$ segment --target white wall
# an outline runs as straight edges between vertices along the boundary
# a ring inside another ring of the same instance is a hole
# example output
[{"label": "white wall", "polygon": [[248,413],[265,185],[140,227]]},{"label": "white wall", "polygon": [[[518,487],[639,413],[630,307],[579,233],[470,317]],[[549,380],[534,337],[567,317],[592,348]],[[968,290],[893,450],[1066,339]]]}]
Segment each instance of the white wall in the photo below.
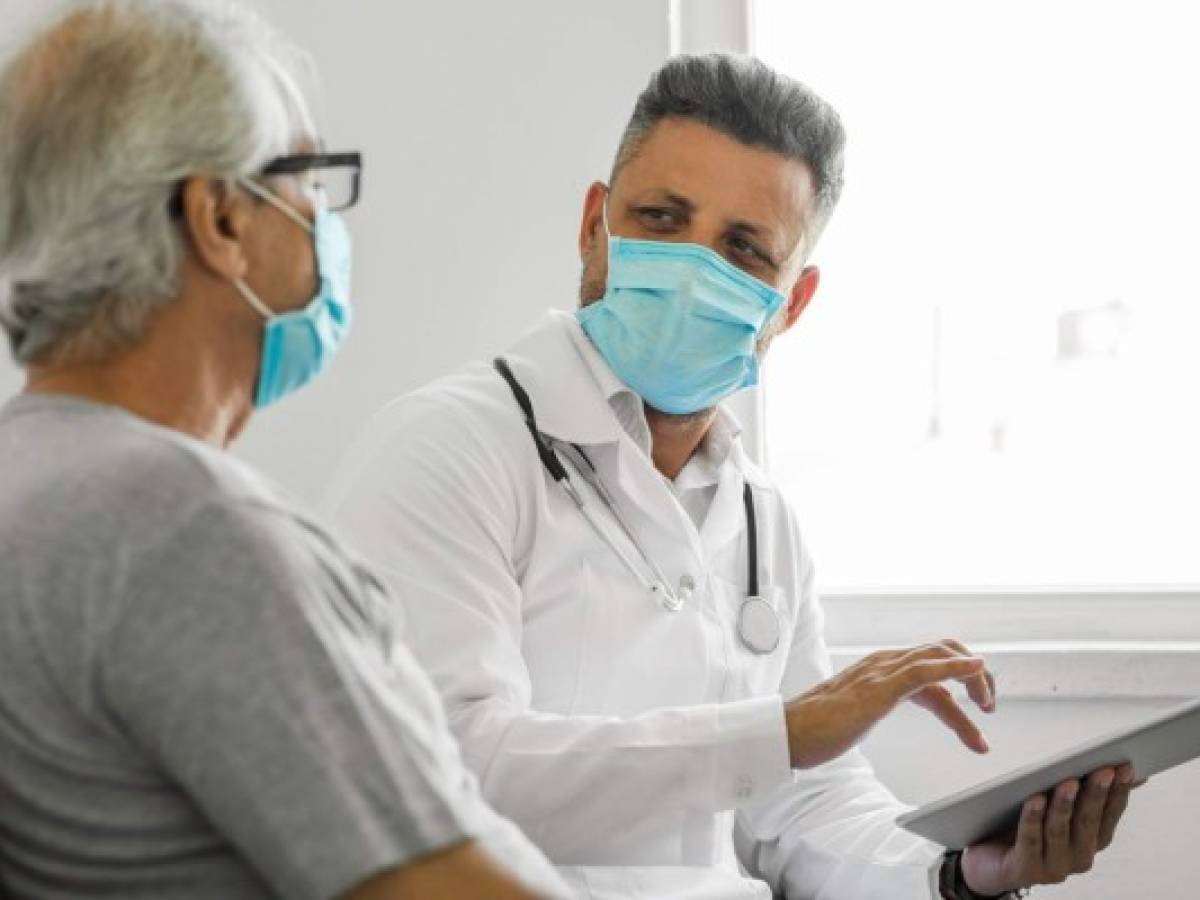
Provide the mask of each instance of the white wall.
[{"label": "white wall", "polygon": [[[322,82],[320,116],[331,149],[362,149],[365,154],[364,199],[348,218],[355,237],[355,327],[350,341],[328,374],[305,391],[256,417],[235,451],[308,501],[317,501],[341,452],[371,413],[390,398],[473,359],[491,355],[517,337],[548,307],[574,307],[579,269],[576,240],[584,190],[593,179],[606,179],[615,145],[637,93],[668,51],[667,0],[606,0],[602,3],[523,0],[519,3],[445,2],[251,0],[270,20],[313,54]],[[39,3],[33,0],[0,0],[0,20],[9,36]],[[6,356],[0,363],[0,398],[18,389],[19,375]]]}]

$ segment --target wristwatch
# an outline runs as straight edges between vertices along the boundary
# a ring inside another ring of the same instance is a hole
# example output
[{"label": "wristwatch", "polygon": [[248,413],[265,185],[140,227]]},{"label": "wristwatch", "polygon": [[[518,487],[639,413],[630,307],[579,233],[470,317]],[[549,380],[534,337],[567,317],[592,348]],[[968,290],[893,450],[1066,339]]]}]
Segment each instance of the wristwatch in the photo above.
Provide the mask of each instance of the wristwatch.
[{"label": "wristwatch", "polygon": [[1029,889],[1023,888],[997,895],[990,896],[978,894],[968,888],[962,876],[961,867],[962,851],[949,851],[944,857],[939,876],[939,893],[942,900],[1015,900],[1029,896]]}]

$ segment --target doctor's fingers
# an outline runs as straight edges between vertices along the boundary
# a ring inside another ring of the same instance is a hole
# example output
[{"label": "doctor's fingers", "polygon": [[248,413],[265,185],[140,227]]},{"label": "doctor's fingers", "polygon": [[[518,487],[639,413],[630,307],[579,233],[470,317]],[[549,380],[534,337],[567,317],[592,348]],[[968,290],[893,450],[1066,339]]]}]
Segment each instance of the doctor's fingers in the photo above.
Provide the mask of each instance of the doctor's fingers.
[{"label": "doctor's fingers", "polygon": [[957,680],[970,687],[984,670],[984,661],[977,657],[964,657],[958,656],[946,657],[932,654],[927,657],[919,656],[893,666],[890,670],[877,674],[875,681],[885,687],[894,703],[907,698],[929,686],[950,680]]},{"label": "doctor's fingers", "polygon": [[983,659],[975,657],[965,657],[953,654],[939,644],[913,650],[881,651],[867,656],[825,684],[824,691],[836,693],[847,691],[864,699],[871,698],[870,707],[876,711],[873,718],[880,719],[902,701],[930,686],[946,680],[958,680],[966,684],[978,678],[984,667]]},{"label": "doctor's fingers", "polygon": [[1045,795],[1035,795],[1025,801],[1019,820],[1014,848],[1015,866],[1017,883],[1026,884],[1040,882],[1043,873],[1044,857],[1044,828],[1047,802]]},{"label": "doctor's fingers", "polygon": [[984,735],[956,701],[948,689],[939,684],[927,687],[911,697],[911,701],[931,712],[957,735],[964,745],[978,753],[987,753],[990,748]]},{"label": "doctor's fingers", "polygon": [[[976,659],[962,643],[953,639],[948,639],[938,643],[913,648],[899,656],[894,663],[897,668],[928,660],[961,658]],[[970,697],[980,708],[990,712],[994,709],[994,678],[984,664],[980,671],[965,679],[961,679]]]},{"label": "doctor's fingers", "polygon": [[1115,782],[1116,772],[1111,768],[1105,768],[1094,772],[1083,782],[1071,822],[1071,839],[1073,855],[1073,872],[1090,872],[1096,853],[1100,850],[1099,843],[1102,820],[1112,786]]},{"label": "doctor's fingers", "polygon": [[1101,820],[1098,841],[1098,850],[1104,850],[1111,844],[1118,824],[1127,807],[1130,794],[1133,790],[1145,783],[1145,781],[1136,781],[1133,767],[1127,763],[1117,769],[1115,780],[1108,794]]},{"label": "doctor's fingers", "polygon": [[1075,872],[1074,853],[1071,837],[1072,824],[1080,791],[1080,783],[1075,780],[1069,780],[1058,785],[1051,795],[1047,808],[1044,829],[1044,866],[1042,883],[1059,883]]},{"label": "doctor's fingers", "polygon": [[[987,712],[994,712],[996,702],[996,681],[993,673],[985,667],[980,680],[967,683],[968,693],[980,708]],[[954,639],[948,639],[942,642],[943,645],[961,655],[970,656],[974,655],[964,644]]]}]

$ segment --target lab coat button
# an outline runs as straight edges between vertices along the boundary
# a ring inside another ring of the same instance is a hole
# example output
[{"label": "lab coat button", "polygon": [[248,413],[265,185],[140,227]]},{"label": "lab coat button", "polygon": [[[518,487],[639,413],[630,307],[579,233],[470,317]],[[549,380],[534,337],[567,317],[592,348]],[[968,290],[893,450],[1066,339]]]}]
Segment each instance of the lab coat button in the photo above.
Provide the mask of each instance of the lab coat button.
[{"label": "lab coat button", "polygon": [[690,601],[695,589],[695,579],[690,575],[684,574],[679,581],[678,592],[679,599],[684,602]]},{"label": "lab coat button", "polygon": [[753,795],[754,781],[752,776],[743,774],[737,777],[735,788],[735,796],[740,800],[747,800]]}]

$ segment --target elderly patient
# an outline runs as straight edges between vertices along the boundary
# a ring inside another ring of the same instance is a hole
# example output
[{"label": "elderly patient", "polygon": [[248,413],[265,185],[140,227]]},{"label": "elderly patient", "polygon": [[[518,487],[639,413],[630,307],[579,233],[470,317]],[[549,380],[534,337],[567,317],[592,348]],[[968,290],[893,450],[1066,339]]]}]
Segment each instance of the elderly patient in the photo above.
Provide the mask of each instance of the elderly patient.
[{"label": "elderly patient", "polygon": [[519,832],[484,806],[447,730],[435,692],[400,642],[381,583],[316,522],[223,451],[252,413],[304,384],[323,368],[348,328],[349,237],[335,211],[357,198],[357,154],[320,154],[293,71],[294,55],[253,16],[231,5],[175,1],[87,3],[47,28],[0,71],[0,319],[28,384],[0,412],[0,879],[13,897],[232,898],[532,897],[561,895],[558,877]]}]

